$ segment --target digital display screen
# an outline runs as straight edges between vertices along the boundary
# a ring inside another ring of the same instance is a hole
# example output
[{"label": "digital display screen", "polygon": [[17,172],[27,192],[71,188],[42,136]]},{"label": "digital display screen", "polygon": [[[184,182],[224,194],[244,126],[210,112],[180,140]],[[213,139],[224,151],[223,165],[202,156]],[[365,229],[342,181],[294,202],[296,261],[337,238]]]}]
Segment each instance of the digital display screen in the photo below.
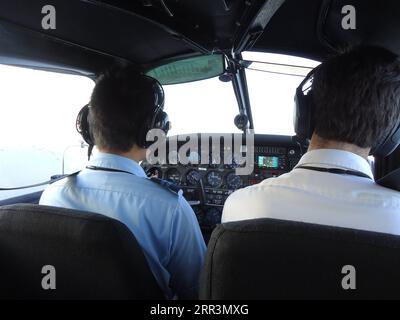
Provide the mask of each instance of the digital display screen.
[{"label": "digital display screen", "polygon": [[274,156],[258,156],[257,161],[259,169],[260,168],[270,168],[275,169],[279,168],[279,158]]}]

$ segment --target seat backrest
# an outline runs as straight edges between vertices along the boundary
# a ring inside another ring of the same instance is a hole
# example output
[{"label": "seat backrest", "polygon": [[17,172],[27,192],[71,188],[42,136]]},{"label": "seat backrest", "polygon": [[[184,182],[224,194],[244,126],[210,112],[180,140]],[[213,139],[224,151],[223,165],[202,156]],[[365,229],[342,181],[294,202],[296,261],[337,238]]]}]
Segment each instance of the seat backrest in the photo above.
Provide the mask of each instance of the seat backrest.
[{"label": "seat backrest", "polygon": [[[25,204],[25,205],[0,206],[0,299],[163,299],[163,295],[149,267],[142,251],[134,236],[126,226],[119,221],[97,214],[53,207]],[[55,289],[47,288],[55,283]]]},{"label": "seat backrest", "polygon": [[201,278],[200,299],[363,299],[400,298],[400,236],[297,222],[268,219],[256,219],[222,224],[215,229],[210,240],[204,269]]}]

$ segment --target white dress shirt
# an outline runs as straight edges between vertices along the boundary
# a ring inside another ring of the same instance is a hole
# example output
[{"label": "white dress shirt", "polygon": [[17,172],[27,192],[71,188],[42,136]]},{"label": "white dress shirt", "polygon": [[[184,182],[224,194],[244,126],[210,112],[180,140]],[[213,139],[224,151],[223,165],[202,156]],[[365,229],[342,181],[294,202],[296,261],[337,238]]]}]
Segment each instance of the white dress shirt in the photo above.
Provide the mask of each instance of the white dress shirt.
[{"label": "white dress shirt", "polygon": [[331,168],[347,169],[361,172],[368,175],[371,179],[355,176],[314,171],[298,168],[276,178],[267,179],[258,184],[234,192],[226,201],[223,212],[222,222],[261,218],[270,218],[297,221],[394,234],[400,234],[400,192],[385,188],[375,184],[369,163],[363,158],[351,152],[331,149],[321,149],[307,152],[301,159],[298,165]]},{"label": "white dress shirt", "polygon": [[206,247],[194,212],[181,193],[175,194],[164,187],[148,179],[145,173],[138,163],[127,158],[112,154],[98,153],[91,158],[88,165],[125,171],[130,173],[83,169],[78,176],[62,180],[50,185],[44,192],[40,200],[40,204],[94,212],[119,220],[127,226],[135,236],[142,249],[152,271],[158,283],[168,298],[172,298],[177,294],[179,298],[197,298],[198,282],[205,255]]}]

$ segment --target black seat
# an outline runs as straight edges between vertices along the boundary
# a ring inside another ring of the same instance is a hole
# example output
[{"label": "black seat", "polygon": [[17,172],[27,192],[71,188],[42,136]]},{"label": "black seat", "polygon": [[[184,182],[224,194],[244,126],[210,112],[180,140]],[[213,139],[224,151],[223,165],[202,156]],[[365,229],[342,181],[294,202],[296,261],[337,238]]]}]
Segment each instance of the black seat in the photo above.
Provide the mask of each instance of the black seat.
[{"label": "black seat", "polygon": [[[44,206],[27,204],[0,207],[0,299],[163,299],[163,295],[134,236],[125,225],[113,219],[97,214]],[[46,276],[53,274],[45,268],[42,275],[42,268],[48,265],[53,266],[55,270],[55,290],[49,289],[43,289],[42,280],[46,284],[53,283]]]},{"label": "black seat", "polygon": [[400,236],[297,222],[268,219],[258,219],[222,224],[215,229],[209,243],[205,266],[201,277],[200,298],[205,299],[363,299],[400,298]]}]

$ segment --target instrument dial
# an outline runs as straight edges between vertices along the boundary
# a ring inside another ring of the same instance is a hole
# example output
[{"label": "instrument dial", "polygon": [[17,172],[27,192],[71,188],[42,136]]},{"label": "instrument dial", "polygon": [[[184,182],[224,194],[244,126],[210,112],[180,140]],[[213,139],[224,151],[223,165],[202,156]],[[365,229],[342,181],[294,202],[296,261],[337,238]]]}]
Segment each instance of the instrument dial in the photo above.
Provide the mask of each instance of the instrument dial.
[{"label": "instrument dial", "polygon": [[212,188],[216,188],[220,187],[223,181],[223,179],[220,172],[215,171],[211,171],[207,174],[206,178],[207,182]]},{"label": "instrument dial", "polygon": [[186,180],[190,185],[194,186],[198,185],[199,182],[201,178],[201,174],[196,170],[190,170],[186,175]]},{"label": "instrument dial", "polygon": [[166,180],[178,185],[180,184],[181,180],[181,175],[177,168],[171,168],[166,172],[165,177]]},{"label": "instrument dial", "polygon": [[241,177],[237,175],[233,172],[230,172],[226,177],[226,183],[229,189],[237,189],[241,187],[243,182]]},{"label": "instrument dial", "polygon": [[161,180],[162,176],[162,172],[161,169],[160,169],[156,167],[151,167],[147,170],[146,171],[146,175],[149,177],[153,177],[160,178]]}]

